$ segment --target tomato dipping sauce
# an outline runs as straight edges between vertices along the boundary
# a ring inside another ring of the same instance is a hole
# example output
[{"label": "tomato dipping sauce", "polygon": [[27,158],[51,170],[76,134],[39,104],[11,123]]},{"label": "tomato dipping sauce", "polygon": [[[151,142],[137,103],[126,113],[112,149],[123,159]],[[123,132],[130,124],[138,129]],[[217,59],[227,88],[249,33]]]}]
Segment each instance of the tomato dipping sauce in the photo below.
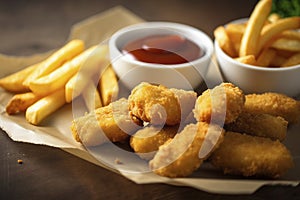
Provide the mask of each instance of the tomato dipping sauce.
[{"label": "tomato dipping sauce", "polygon": [[150,63],[163,64],[180,64],[189,62],[197,59],[203,56],[204,53],[202,49],[196,44],[183,36],[170,34],[171,35],[153,35],[129,42],[122,47],[122,53],[131,55],[135,59],[139,61]]}]

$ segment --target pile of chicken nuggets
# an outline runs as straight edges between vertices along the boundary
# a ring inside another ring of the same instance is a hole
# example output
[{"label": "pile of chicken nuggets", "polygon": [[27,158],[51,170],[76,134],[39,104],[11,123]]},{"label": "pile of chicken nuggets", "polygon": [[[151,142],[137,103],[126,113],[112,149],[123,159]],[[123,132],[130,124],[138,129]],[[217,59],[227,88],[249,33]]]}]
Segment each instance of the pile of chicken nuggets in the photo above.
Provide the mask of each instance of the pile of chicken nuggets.
[{"label": "pile of chicken nuggets", "polygon": [[133,89],[127,99],[122,98],[74,120],[71,127],[74,138],[85,146],[96,146],[108,142],[116,142],[129,141],[130,146],[137,155],[149,162],[149,168],[158,175],[169,177],[185,177],[191,175],[194,171],[198,170],[203,162],[209,162],[217,169],[222,170],[225,174],[274,178],[281,178],[294,164],[293,158],[287,147],[282,143],[286,137],[289,124],[297,123],[300,118],[300,102],[288,96],[276,93],[246,94],[238,87],[230,83],[223,83],[205,91],[198,96],[196,92],[178,89],[142,82]]}]

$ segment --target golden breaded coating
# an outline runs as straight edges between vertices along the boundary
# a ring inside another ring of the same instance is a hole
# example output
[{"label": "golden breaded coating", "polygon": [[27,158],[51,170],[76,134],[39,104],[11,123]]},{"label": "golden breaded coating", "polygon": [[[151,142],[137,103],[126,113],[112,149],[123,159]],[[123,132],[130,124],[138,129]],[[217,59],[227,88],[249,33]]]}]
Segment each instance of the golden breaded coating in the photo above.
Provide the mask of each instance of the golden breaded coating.
[{"label": "golden breaded coating", "polygon": [[130,95],[128,98],[129,104],[129,108],[132,115],[137,117],[144,121],[149,122],[152,124],[157,125],[167,124],[168,125],[175,125],[180,123],[181,117],[180,106],[175,94],[165,87],[161,85],[154,85],[147,83],[143,82],[138,85],[132,90]]},{"label": "golden breaded coating", "polygon": [[300,102],[292,98],[282,94],[274,93],[268,92],[270,93],[256,94],[250,94],[246,95],[245,110],[246,112],[255,113],[265,113],[270,114],[276,116],[280,116],[282,117],[290,123],[295,123],[299,122],[300,118]]},{"label": "golden breaded coating", "polygon": [[195,106],[194,112],[195,118],[199,121],[210,122],[211,120],[216,123],[219,123],[225,120],[225,124],[232,122],[237,118],[242,111],[244,106],[245,98],[243,91],[237,87],[230,83],[223,83],[211,89],[208,89],[201,94],[197,99]]},{"label": "golden breaded coating", "polygon": [[80,142],[86,146],[95,146],[100,145],[108,141],[117,142],[123,141],[140,128],[141,122],[135,118],[132,119],[129,113],[128,106],[128,101],[124,98],[123,98],[111,103],[107,106],[98,108],[93,112],[87,114],[72,121],[72,125],[71,127],[72,133],[76,141]]},{"label": "golden breaded coating", "polygon": [[282,176],[285,172],[293,166],[293,159],[289,151],[282,143],[278,141],[274,141],[268,138],[259,137],[242,134],[234,132],[226,132],[225,135],[224,140],[217,150],[216,149],[210,158],[211,163],[218,168],[222,169],[226,175],[227,174],[249,176],[258,176],[274,178],[278,178]]},{"label": "golden breaded coating", "polygon": [[183,89],[170,88],[170,91],[174,93],[179,102],[181,110],[182,121],[187,119],[194,108],[195,103],[197,99],[197,93],[193,91],[181,90]]},{"label": "golden breaded coating", "polygon": [[286,138],[288,122],[283,118],[279,116],[275,116],[267,114],[256,114],[244,112],[242,112],[237,119],[233,122],[229,124],[227,124],[225,130],[230,131],[244,133],[255,136],[265,137],[269,138],[273,140],[277,140],[282,141]]},{"label": "golden breaded coating", "polygon": [[[149,122],[154,125],[164,125],[162,124],[170,125],[174,125],[178,124],[185,119],[192,110],[194,104],[191,104],[191,102],[195,102],[196,98],[196,93],[192,91],[188,91],[173,89],[169,89],[161,85],[154,85],[147,83],[143,82],[137,86],[132,90],[130,95],[128,99],[129,103],[129,107],[132,115],[137,117],[144,121]],[[186,100],[187,102],[182,103]]]},{"label": "golden breaded coating", "polygon": [[163,145],[167,140],[171,139],[177,134],[179,126],[178,125],[174,126],[163,126],[165,127],[149,125],[139,130],[133,135],[131,136],[130,141],[130,145],[135,152],[142,158],[146,160],[151,160],[156,152],[158,150],[159,146]]},{"label": "golden breaded coating", "polygon": [[159,149],[152,160],[149,163],[151,169],[157,174],[162,176],[171,177],[184,177],[189,175],[199,168],[202,163],[219,145],[223,139],[224,132],[222,128],[216,125],[205,123],[207,122],[199,122],[196,124],[189,124],[179,133],[172,139],[168,141],[163,145],[159,147]]}]

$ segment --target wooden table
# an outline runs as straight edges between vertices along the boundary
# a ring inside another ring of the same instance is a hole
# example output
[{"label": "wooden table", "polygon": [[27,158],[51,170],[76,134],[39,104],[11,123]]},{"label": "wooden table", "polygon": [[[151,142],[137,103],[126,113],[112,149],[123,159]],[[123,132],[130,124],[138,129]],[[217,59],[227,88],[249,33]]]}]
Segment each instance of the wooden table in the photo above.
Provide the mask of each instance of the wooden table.
[{"label": "wooden table", "polygon": [[[138,185],[117,174],[97,166],[59,149],[45,146],[13,142],[4,131],[0,129],[0,199],[134,199],[241,199],[245,200],[250,199],[299,199],[300,193],[300,187],[278,186],[266,186],[260,189],[252,195],[226,195],[212,194],[188,187],[179,187],[161,184]],[[146,20],[153,21],[157,20],[178,22],[188,24],[201,29],[213,37],[212,33],[215,27],[237,18],[248,17],[257,1],[253,0],[244,1],[238,0],[219,1],[215,0],[206,1],[202,0],[150,1],[113,0],[109,1],[83,0],[73,1],[69,0],[35,1],[10,1],[0,0],[0,53],[15,55],[29,55],[60,47],[66,40],[72,24],[117,5],[122,5]],[[18,164],[18,159],[22,159],[24,164]]]}]

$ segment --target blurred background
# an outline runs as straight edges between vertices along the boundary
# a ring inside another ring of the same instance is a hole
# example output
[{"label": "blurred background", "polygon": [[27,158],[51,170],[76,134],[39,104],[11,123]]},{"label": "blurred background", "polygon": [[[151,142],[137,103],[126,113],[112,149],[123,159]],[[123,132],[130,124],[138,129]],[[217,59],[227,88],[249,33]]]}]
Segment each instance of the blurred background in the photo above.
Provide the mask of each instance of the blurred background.
[{"label": "blurred background", "polygon": [[191,25],[202,30],[213,37],[213,31],[217,25],[223,24],[237,18],[249,16],[254,6],[258,0],[247,0],[247,2],[240,0],[225,0],[221,1],[215,0],[199,0],[162,0],[158,1],[134,0],[60,0],[0,0],[0,53],[12,55],[30,55],[34,53],[43,52],[61,46],[67,39],[72,25],[93,15],[97,14],[115,6],[121,5],[147,21],[169,21],[178,22]]}]

